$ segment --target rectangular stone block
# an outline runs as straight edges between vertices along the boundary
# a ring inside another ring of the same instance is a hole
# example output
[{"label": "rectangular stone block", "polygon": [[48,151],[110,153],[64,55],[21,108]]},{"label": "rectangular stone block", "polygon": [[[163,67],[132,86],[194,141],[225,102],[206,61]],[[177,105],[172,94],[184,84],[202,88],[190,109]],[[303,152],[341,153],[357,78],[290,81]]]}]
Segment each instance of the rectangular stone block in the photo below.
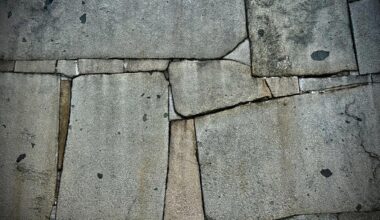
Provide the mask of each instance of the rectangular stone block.
[{"label": "rectangular stone block", "polygon": [[183,118],[182,117],[176,113],[175,109],[174,108],[174,104],[172,94],[171,88],[169,86],[169,119],[170,121],[174,120],[178,120]]},{"label": "rectangular stone block", "polygon": [[248,10],[249,34],[251,41],[252,61],[253,75],[260,76],[280,76],[303,75],[319,75],[357,69],[351,34],[346,0],[325,1],[313,0],[286,0],[278,1],[248,0]]},{"label": "rectangular stone block", "polygon": [[56,60],[41,60],[25,61],[21,61],[17,60],[15,63],[15,72],[34,73],[55,73]]},{"label": "rectangular stone block", "polygon": [[63,74],[66,76],[71,77],[79,75],[78,62],[77,60],[58,60],[57,67],[57,73]]},{"label": "rectangular stone block", "polygon": [[81,74],[102,73],[120,73],[124,72],[123,68],[124,62],[123,60],[115,59],[108,59],[110,60],[102,59],[79,59],[78,63],[79,67],[79,73]]},{"label": "rectangular stone block", "polygon": [[167,117],[168,111],[168,83],[164,77],[163,73],[148,73],[119,74],[111,75],[90,75],[77,77],[73,81],[71,107],[70,125],[65,154],[57,211],[57,219],[161,219],[163,215],[167,166],[168,158],[169,122]]},{"label": "rectangular stone block", "polygon": [[350,8],[354,36],[360,73],[362,74],[375,73],[380,73],[380,19],[379,15],[380,7],[380,2],[377,0],[361,0],[359,1],[355,1],[349,4]]},{"label": "rectangular stone block", "polygon": [[249,66],[233,61],[223,60],[217,61],[190,61],[172,62],[169,67],[169,77],[172,88],[173,98],[176,110],[180,115],[187,116],[200,114],[227,107],[261,98],[270,96],[270,92],[263,79],[252,78]]},{"label": "rectangular stone block", "polygon": [[126,72],[130,72],[149,71],[163,71],[167,69],[168,68],[169,60],[149,59],[126,59],[124,62],[124,71]]},{"label": "rectangular stone block", "polygon": [[372,82],[371,81],[370,75],[350,75],[348,76],[339,76],[335,77],[319,78],[299,78],[299,82],[301,91],[304,92],[306,91],[321,90],[337,87],[361,84]]},{"label": "rectangular stone block", "polygon": [[49,219],[51,209],[54,203],[54,199],[57,171],[57,145],[59,106],[59,77],[51,75],[29,74],[0,73],[0,171],[1,175],[0,182],[0,219]]},{"label": "rectangular stone block", "polygon": [[1,60],[0,61],[0,71],[5,72],[12,72],[14,71],[15,61]]},{"label": "rectangular stone block", "polygon": [[374,84],[326,93],[313,93],[267,101],[263,103],[250,104],[195,119],[199,158],[206,218],[217,219],[277,219],[304,213],[332,213],[375,210],[379,207],[380,195],[380,182],[379,161],[376,155],[380,155],[380,119],[379,115],[380,97],[380,85]]},{"label": "rectangular stone block", "polygon": [[171,122],[170,149],[168,178],[165,205],[165,213],[164,220],[191,219],[195,220],[204,219],[203,213],[202,198],[198,163],[196,153],[196,142],[194,126],[194,120],[183,120],[179,121]]},{"label": "rectangular stone block", "polygon": [[265,79],[268,85],[273,96],[276,97],[291,95],[300,93],[299,92],[299,88],[298,79],[297,77],[271,77]]}]

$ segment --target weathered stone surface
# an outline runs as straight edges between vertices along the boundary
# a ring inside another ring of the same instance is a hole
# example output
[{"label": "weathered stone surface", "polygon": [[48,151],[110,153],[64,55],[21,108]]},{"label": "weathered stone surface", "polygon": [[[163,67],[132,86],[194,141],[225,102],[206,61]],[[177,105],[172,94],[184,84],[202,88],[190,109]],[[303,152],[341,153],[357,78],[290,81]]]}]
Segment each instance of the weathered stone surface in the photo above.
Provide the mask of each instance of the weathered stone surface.
[{"label": "weathered stone surface", "polygon": [[285,220],[339,220],[336,214],[314,214],[312,215],[300,215],[288,218],[283,219]]},{"label": "weathered stone surface", "polygon": [[276,97],[291,95],[300,93],[299,92],[299,88],[298,79],[297,77],[271,77],[265,79],[270,89],[273,96]]},{"label": "weathered stone surface", "polygon": [[101,59],[79,59],[79,72],[80,74],[101,73],[120,73],[124,72],[123,65],[124,65],[124,61],[119,59],[107,59],[109,60]]},{"label": "weathered stone surface", "polygon": [[380,74],[372,74],[372,82],[376,83],[380,83]]},{"label": "weathered stone surface", "polygon": [[219,61],[192,61],[172,62],[169,67],[169,78],[171,83],[174,102],[176,111],[181,115],[187,116],[199,114],[217,109],[235,105],[242,102],[250,101],[264,97],[270,96],[270,92],[263,79],[253,78],[250,73],[250,67],[246,65],[237,62],[225,60]]},{"label": "weathered stone surface", "polygon": [[380,172],[374,172],[380,163],[375,155],[379,155],[380,134],[380,85],[373,84],[321,94],[315,93],[289,97],[255,104],[250,104],[214,114],[197,118],[195,122],[206,215],[213,219],[272,219],[307,213],[333,213],[349,211],[355,211],[360,207],[361,212],[380,208]]},{"label": "weathered stone surface", "polygon": [[57,163],[56,159],[57,149],[58,120],[59,108],[59,77],[50,75],[2,73],[0,76],[0,171],[1,175],[0,182],[0,219],[45,219],[49,217],[54,200]]},{"label": "weathered stone surface", "polygon": [[171,122],[170,149],[169,164],[168,179],[165,206],[165,213],[164,220],[177,219],[193,219],[195,220],[204,219],[203,213],[201,187],[200,184],[199,168],[196,156],[196,145],[194,125],[194,120],[183,120],[179,121]]},{"label": "weathered stone surface", "polygon": [[127,59],[124,63],[124,68],[125,72],[129,72],[148,71],[163,71],[167,69],[168,68],[169,60],[149,59],[142,59],[138,60]]},{"label": "weathered stone surface", "polygon": [[105,75],[91,75],[78,77],[73,80],[70,125],[65,155],[57,212],[58,219],[162,219],[168,155],[168,84],[162,73],[154,73],[144,73]]},{"label": "weathered stone surface", "polygon": [[350,75],[348,76],[342,76],[323,78],[300,78],[299,81],[300,86],[300,90],[304,92],[305,91],[320,90],[337,87],[342,86],[360,84],[372,82],[371,81],[370,75]]},{"label": "weathered stone surface", "polygon": [[380,17],[378,16],[380,9],[380,2],[377,0],[361,0],[350,3],[350,8],[354,35],[358,61],[359,65],[359,69],[361,74],[372,73],[376,73],[380,72]]},{"label": "weathered stone surface", "polygon": [[64,59],[87,58],[110,58],[114,57],[137,58],[214,58],[224,56],[240,42],[247,37],[245,22],[244,0],[229,1],[212,0],[208,1],[146,0],[115,0],[79,1],[75,0],[53,1],[29,0],[21,3],[12,1],[0,1],[0,59]]},{"label": "weathered stone surface", "polygon": [[251,65],[250,48],[249,40],[247,39],[241,43],[231,52],[224,57],[224,59],[234,60],[242,63],[247,65]]},{"label": "weathered stone surface", "polygon": [[15,61],[0,60],[0,71],[9,72],[15,71],[14,70]]},{"label": "weathered stone surface", "polygon": [[318,75],[339,72],[345,70],[353,70],[357,69],[353,48],[353,44],[349,27],[349,20],[346,0],[327,1],[293,0],[274,1],[249,0],[248,7],[249,34],[251,41],[253,75],[262,76],[312,75]]},{"label": "weathered stone surface", "polygon": [[56,60],[37,60],[35,61],[16,61],[15,63],[15,67],[14,71],[16,72],[33,73],[54,73],[55,71]]},{"label": "weathered stone surface", "polygon": [[380,218],[380,213],[378,210],[377,212],[373,212],[359,213],[343,213],[339,215],[339,220],[379,220]]},{"label": "weathered stone surface", "polygon": [[169,88],[169,119],[170,121],[175,120],[182,119],[182,117],[181,116],[177,114],[174,108],[174,104],[172,95],[171,88]]},{"label": "weathered stone surface", "polygon": [[57,67],[57,73],[60,73],[65,75],[69,77],[71,77],[79,75],[78,62],[77,60],[58,60]]}]

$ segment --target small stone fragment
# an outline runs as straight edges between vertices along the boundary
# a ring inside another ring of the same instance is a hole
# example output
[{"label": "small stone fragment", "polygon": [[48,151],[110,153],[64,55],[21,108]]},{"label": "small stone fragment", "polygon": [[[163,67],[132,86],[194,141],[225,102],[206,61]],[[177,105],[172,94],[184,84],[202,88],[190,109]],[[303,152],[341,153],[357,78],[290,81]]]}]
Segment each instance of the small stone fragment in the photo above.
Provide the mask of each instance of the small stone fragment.
[{"label": "small stone fragment", "polygon": [[126,59],[124,62],[124,71],[126,72],[130,72],[149,71],[163,71],[167,69],[168,68],[169,60],[149,59],[136,59],[138,60],[132,59]]},{"label": "small stone fragment", "polygon": [[274,97],[286,96],[296,94],[300,93],[299,92],[298,78],[296,77],[271,77],[265,79]]},{"label": "small stone fragment", "polygon": [[233,60],[247,65],[251,65],[250,49],[249,40],[247,39],[241,43],[231,52],[224,57],[224,59]]},{"label": "small stone fragment", "polygon": [[56,61],[54,60],[46,60],[26,61],[21,61],[17,60],[15,63],[15,72],[32,73],[55,73],[55,69]]},{"label": "small stone fragment", "polygon": [[79,75],[78,62],[77,60],[58,60],[57,69],[57,73],[60,73],[65,75],[71,77]]},{"label": "small stone fragment", "polygon": [[79,73],[81,74],[102,73],[120,73],[124,72],[123,68],[124,62],[123,60],[115,59],[107,59],[109,60],[103,59],[79,59]]},{"label": "small stone fragment", "polygon": [[321,78],[299,78],[299,83],[301,92],[311,91],[315,91],[327,89],[344,86],[354,85],[358,84],[362,84],[371,82],[371,80],[370,75],[350,75],[346,76],[340,76]]}]

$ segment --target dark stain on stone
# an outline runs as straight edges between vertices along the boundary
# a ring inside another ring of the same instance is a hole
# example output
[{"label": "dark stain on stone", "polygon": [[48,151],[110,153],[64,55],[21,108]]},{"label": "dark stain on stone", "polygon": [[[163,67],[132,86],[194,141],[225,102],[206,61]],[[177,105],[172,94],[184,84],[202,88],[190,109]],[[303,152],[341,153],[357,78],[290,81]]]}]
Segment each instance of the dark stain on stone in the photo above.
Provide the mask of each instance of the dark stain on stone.
[{"label": "dark stain on stone", "polygon": [[12,12],[10,11],[9,10],[7,17],[10,18],[12,16]]},{"label": "dark stain on stone", "polygon": [[6,101],[9,102],[10,102],[10,98],[7,98]]},{"label": "dark stain on stone", "polygon": [[330,52],[329,51],[319,50],[318,51],[314,51],[311,55],[311,58],[316,61],[322,61],[326,59],[329,55]]},{"label": "dark stain on stone", "polygon": [[146,94],[144,93],[142,93],[141,96],[142,97]]},{"label": "dark stain on stone", "polygon": [[22,154],[20,154],[16,160],[17,163],[21,162],[22,160],[26,158],[26,154],[24,153]]},{"label": "dark stain on stone", "polygon": [[97,173],[97,177],[100,179],[104,178],[103,177],[103,174],[101,173]]},{"label": "dark stain on stone", "polygon": [[147,99],[150,99],[152,97],[148,96]]},{"label": "dark stain on stone", "polygon": [[164,113],[163,117],[164,115],[164,118],[166,118],[168,117],[168,113]]},{"label": "dark stain on stone", "polygon": [[350,122],[351,121],[345,120],[345,121],[348,125]]},{"label": "dark stain on stone", "polygon": [[162,97],[159,95],[157,95],[157,99],[160,99]]},{"label": "dark stain on stone", "polygon": [[31,143],[32,148],[36,147],[35,146],[35,143]]},{"label": "dark stain on stone", "polygon": [[359,211],[362,209],[362,205],[360,204],[359,203],[356,207],[356,210]]},{"label": "dark stain on stone", "polygon": [[155,191],[159,190],[157,189],[159,188],[154,188]]},{"label": "dark stain on stone", "polygon": [[122,133],[119,131],[116,133],[119,135]]},{"label": "dark stain on stone", "polygon": [[81,18],[79,18],[82,24],[85,24],[86,22],[86,13],[81,16],[79,17]]},{"label": "dark stain on stone", "polygon": [[52,4],[53,0],[45,0],[44,10],[45,8],[45,11],[48,7],[48,6]]},{"label": "dark stain on stone", "polygon": [[85,3],[85,1],[82,1],[82,5],[86,4]]},{"label": "dark stain on stone", "polygon": [[320,172],[323,176],[327,178],[331,176],[333,173],[328,169],[322,169]]},{"label": "dark stain on stone", "polygon": [[147,118],[147,114],[144,114],[143,116],[143,120],[144,122],[148,120]]},{"label": "dark stain on stone", "polygon": [[27,42],[26,38],[24,36],[22,39],[22,42]]},{"label": "dark stain on stone", "polygon": [[6,128],[6,125],[4,124],[1,125],[3,126],[1,127]]},{"label": "dark stain on stone", "polygon": [[263,37],[265,32],[264,31],[263,29],[259,29],[258,31],[258,35],[261,37]]}]

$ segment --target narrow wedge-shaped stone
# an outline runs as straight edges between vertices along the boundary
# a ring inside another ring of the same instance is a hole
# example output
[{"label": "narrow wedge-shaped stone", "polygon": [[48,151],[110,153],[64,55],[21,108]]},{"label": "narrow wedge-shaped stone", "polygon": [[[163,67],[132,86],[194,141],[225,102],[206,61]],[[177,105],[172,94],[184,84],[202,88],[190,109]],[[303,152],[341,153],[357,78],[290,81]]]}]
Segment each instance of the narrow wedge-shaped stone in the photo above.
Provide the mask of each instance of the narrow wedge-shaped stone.
[{"label": "narrow wedge-shaped stone", "polygon": [[224,57],[224,59],[227,59],[237,61],[247,65],[251,65],[250,48],[249,40],[247,39],[241,43],[231,52]]},{"label": "narrow wedge-shaped stone", "polygon": [[270,92],[263,79],[259,79],[251,77],[249,66],[233,61],[222,60],[220,61],[191,61],[173,62],[169,67],[169,76],[172,88],[175,109],[180,115],[187,116],[199,114],[235,105],[244,102],[252,101],[261,98],[270,96]]},{"label": "narrow wedge-shaped stone", "polygon": [[16,61],[15,63],[15,67],[14,71],[16,72],[31,73],[54,73],[55,71],[56,60],[34,60],[32,61]]},{"label": "narrow wedge-shaped stone", "polygon": [[355,85],[360,84],[367,83],[371,82],[371,76],[369,75],[352,75],[348,76],[329,77],[325,78],[300,78],[299,81],[301,91],[306,92],[304,91],[320,90],[344,86]]}]

